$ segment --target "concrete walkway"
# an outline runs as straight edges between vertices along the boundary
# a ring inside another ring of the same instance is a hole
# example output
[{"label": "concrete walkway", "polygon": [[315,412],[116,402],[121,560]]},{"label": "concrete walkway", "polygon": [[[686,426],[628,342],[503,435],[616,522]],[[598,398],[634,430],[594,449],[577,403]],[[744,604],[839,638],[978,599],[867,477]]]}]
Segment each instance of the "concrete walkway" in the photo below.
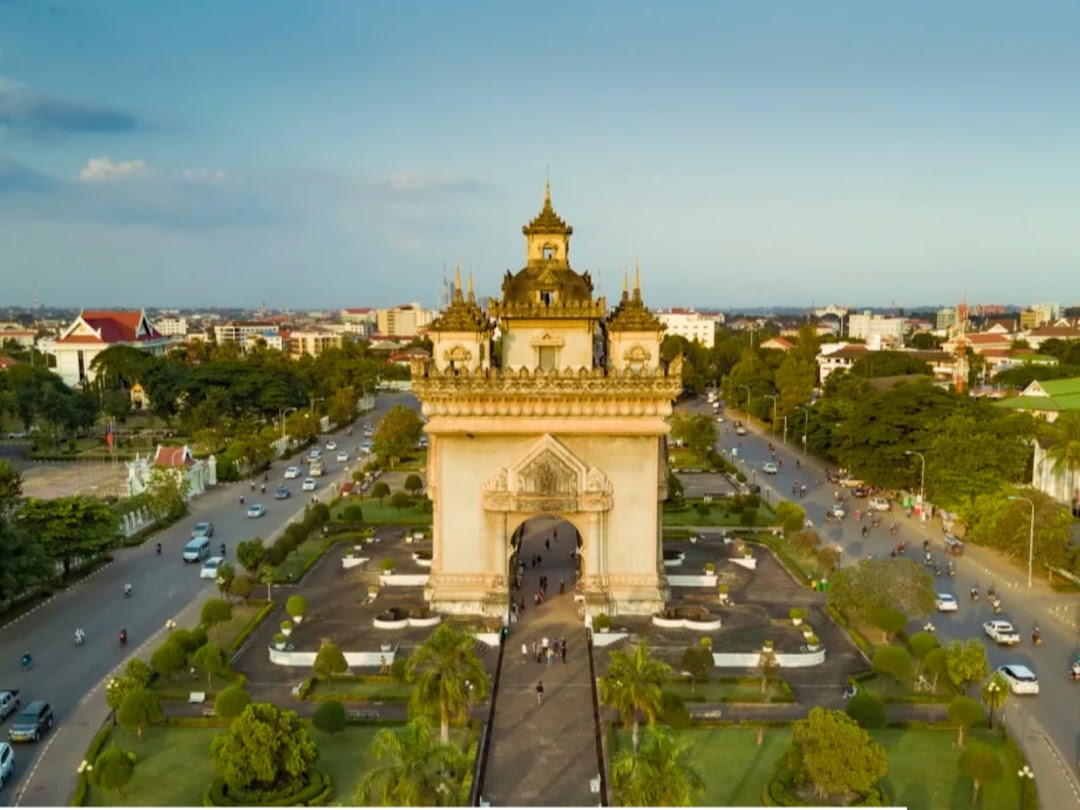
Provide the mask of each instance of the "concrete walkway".
[{"label": "concrete walkway", "polygon": [[[569,554],[574,542],[574,528],[566,523],[536,519],[527,525],[522,552],[526,568],[523,586],[527,608],[512,628],[505,654],[494,720],[483,798],[493,806],[589,806],[599,804],[599,795],[590,793],[590,783],[599,773],[589,667],[584,627],[573,601],[574,572]],[[558,659],[551,665],[537,663],[531,645],[542,639],[567,639],[567,664]],[[531,599],[542,573],[549,577],[547,601],[538,608]],[[529,562],[533,553],[543,556],[542,568],[532,569]],[[560,538],[552,542],[550,552],[543,545],[557,527]],[[536,686],[542,680],[545,691],[543,702],[538,706]],[[559,596],[559,578],[566,579],[566,595]],[[520,652],[523,643],[527,645],[527,657]]]}]

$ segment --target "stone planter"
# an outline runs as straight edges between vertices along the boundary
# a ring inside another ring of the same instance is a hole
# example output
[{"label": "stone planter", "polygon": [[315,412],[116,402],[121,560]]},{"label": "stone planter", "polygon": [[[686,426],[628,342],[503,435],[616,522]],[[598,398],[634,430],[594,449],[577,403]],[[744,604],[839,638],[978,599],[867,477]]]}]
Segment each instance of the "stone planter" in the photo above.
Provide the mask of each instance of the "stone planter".
[{"label": "stone planter", "polygon": [[380,652],[391,652],[393,645],[384,643],[380,645]]},{"label": "stone planter", "polygon": [[292,630],[291,628],[281,628],[281,633],[287,637],[291,636]]},{"label": "stone planter", "polygon": [[298,625],[302,623],[304,616],[299,616],[295,615],[291,617],[294,625]]},{"label": "stone planter", "polygon": [[803,619],[802,618],[794,617],[792,620],[793,625],[797,627],[801,625],[803,621]]},{"label": "stone planter", "polygon": [[280,651],[284,651],[286,646],[286,642],[282,641],[283,642],[275,642],[274,646],[276,650]]},{"label": "stone planter", "polygon": [[808,644],[806,649],[810,652],[818,652],[821,648],[820,642],[816,644]]},{"label": "stone planter", "polygon": [[814,635],[812,628],[808,627],[803,630],[804,639],[805,638],[807,639]]}]

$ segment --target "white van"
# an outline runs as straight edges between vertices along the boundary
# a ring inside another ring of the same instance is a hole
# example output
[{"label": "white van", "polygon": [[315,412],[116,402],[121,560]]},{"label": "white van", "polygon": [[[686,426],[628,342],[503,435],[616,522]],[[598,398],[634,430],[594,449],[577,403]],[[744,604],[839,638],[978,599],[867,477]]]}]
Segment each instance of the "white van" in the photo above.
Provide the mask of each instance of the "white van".
[{"label": "white van", "polygon": [[183,561],[192,563],[203,561],[209,556],[211,547],[209,539],[205,537],[199,537],[191,540],[184,548],[182,554]]},{"label": "white van", "polygon": [[12,746],[5,741],[0,744],[0,788],[3,788],[4,784],[12,775],[14,768],[14,756]]}]

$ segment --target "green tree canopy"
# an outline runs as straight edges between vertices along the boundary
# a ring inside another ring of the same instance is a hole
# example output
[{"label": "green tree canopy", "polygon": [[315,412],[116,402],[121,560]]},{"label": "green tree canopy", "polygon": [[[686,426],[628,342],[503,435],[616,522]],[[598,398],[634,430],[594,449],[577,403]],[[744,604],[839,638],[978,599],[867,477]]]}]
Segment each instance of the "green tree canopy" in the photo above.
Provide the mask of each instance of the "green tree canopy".
[{"label": "green tree canopy", "polygon": [[347,715],[343,704],[338,701],[324,701],[316,709],[312,717],[313,725],[319,730],[331,735],[336,734],[345,729],[347,725]]},{"label": "green tree canopy", "polygon": [[406,726],[384,728],[377,732],[372,742],[371,754],[379,764],[365,773],[353,801],[359,806],[443,807],[462,805],[466,799],[463,793],[463,781],[470,763],[457,745],[441,741],[433,735],[427,722],[422,719],[414,719]]},{"label": "green tree canopy", "polygon": [[638,750],[621,748],[612,758],[611,767],[612,792],[619,806],[652,806],[656,807],[693,806],[704,791],[705,781],[697,767],[690,760],[691,741],[666,726],[654,725],[646,728]]},{"label": "green tree canopy", "polygon": [[486,700],[490,691],[489,675],[475,652],[475,639],[471,633],[456,630],[448,625],[440,624],[428,639],[408,658],[406,666],[406,680],[416,684],[410,708],[418,716],[437,716],[440,729],[440,739],[444,744],[450,742],[449,729],[452,724],[462,724],[467,721],[469,709],[474,703]]},{"label": "green tree canopy", "polygon": [[137,736],[142,739],[145,725],[160,723],[164,718],[158,696],[147,687],[136,686],[127,691],[120,704],[117,714],[117,721],[122,728],[136,731]]},{"label": "green tree canopy", "polygon": [[317,759],[317,748],[296,712],[280,709],[268,703],[251,703],[232,723],[228,730],[216,734],[211,742],[210,751],[211,760],[216,771],[229,787],[235,790],[271,790],[284,791],[302,786],[304,778]]},{"label": "green tree canopy", "polygon": [[339,646],[330,642],[324,642],[318,651],[313,665],[313,669],[317,675],[332,680],[335,675],[341,674],[347,671],[348,665],[344,655]]},{"label": "green tree canopy", "polygon": [[654,722],[662,707],[662,687],[672,674],[670,666],[651,656],[647,643],[638,643],[631,652],[616,650],[609,653],[610,664],[608,674],[600,678],[600,699],[619,713],[624,725],[631,727],[633,750],[637,750],[640,740],[639,716],[644,716],[647,722]]},{"label": "green tree canopy", "polygon": [[61,563],[65,574],[69,574],[73,561],[90,562],[115,545],[119,536],[119,518],[110,505],[96,498],[73,496],[47,500],[31,499],[21,509],[18,519],[22,527],[40,541],[49,557]]},{"label": "green tree canopy", "polygon": [[110,746],[101,752],[94,761],[90,776],[93,784],[103,789],[115,791],[117,795],[121,795],[125,786],[129,783],[134,773],[135,757],[133,753],[125,751],[115,746]]},{"label": "green tree canopy", "polygon": [[865,796],[887,772],[887,756],[883,747],[871,738],[869,733],[843,712],[814,707],[806,718],[795,722],[792,732],[792,740],[787,759],[797,783],[811,785],[819,797],[834,795],[844,797]]},{"label": "green tree canopy", "polygon": [[978,801],[980,787],[984,784],[998,782],[1004,777],[1004,770],[997,751],[985,743],[978,741],[972,741],[962,751],[958,764],[959,771],[973,780],[973,793],[972,800],[973,804]]},{"label": "green tree canopy", "polygon": [[836,573],[830,581],[828,603],[842,613],[851,616],[868,616],[874,608],[885,607],[917,619],[928,615],[933,609],[936,597],[933,579],[913,560],[872,559],[860,561],[858,565],[845,567]]},{"label": "green tree canopy", "polygon": [[230,671],[229,663],[224,651],[219,645],[212,643],[207,643],[194,652],[191,663],[198,669],[206,674],[208,689],[213,690],[213,675],[226,675]]},{"label": "green tree canopy", "polygon": [[397,403],[388,412],[379,425],[373,440],[373,449],[380,460],[387,460],[391,467],[412,451],[422,435],[423,423],[416,411]]}]

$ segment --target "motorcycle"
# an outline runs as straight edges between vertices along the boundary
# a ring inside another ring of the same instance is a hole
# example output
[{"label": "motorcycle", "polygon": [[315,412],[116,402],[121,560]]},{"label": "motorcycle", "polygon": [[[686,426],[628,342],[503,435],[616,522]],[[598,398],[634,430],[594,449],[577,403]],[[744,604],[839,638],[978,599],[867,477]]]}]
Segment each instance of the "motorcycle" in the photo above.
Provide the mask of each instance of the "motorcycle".
[{"label": "motorcycle", "polygon": [[122,647],[126,646],[128,639],[126,629],[120,630],[119,639],[119,645]]},{"label": "motorcycle", "polygon": [[80,629],[75,632],[74,640],[75,642],[75,646],[81,646],[85,639],[85,633]]},{"label": "motorcycle", "polygon": [[977,602],[979,598],[978,590],[974,587],[970,592],[970,597],[972,602]]},{"label": "motorcycle", "polygon": [[21,659],[21,665],[24,670],[29,670],[32,666],[32,659],[29,653],[26,653]]},{"label": "motorcycle", "polygon": [[240,495],[239,497],[239,501],[240,505],[244,505],[245,501],[245,499],[244,495]]},{"label": "motorcycle", "polygon": [[1075,683],[1080,681],[1080,663],[1074,663],[1070,671],[1070,675],[1071,681]]},{"label": "motorcycle", "polygon": [[1041,646],[1042,640],[1040,631],[1036,630],[1032,632],[1032,641],[1035,646]]},{"label": "motorcycle", "polygon": [[159,557],[162,553],[162,545],[159,541],[155,547],[156,553]]},{"label": "motorcycle", "polygon": [[993,597],[988,597],[988,601],[993,610],[994,614],[1000,614],[1002,610],[1001,606],[1001,602],[999,598],[995,596],[991,596]]}]

